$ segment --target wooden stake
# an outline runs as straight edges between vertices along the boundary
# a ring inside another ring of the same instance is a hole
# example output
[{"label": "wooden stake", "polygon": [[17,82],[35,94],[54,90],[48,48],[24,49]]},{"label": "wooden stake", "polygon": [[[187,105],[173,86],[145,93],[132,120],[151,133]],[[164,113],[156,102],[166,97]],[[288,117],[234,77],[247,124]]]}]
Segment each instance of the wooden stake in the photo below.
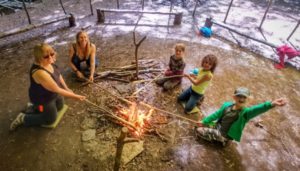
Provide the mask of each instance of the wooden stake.
[{"label": "wooden stake", "polygon": [[119,0],[117,0],[117,9],[119,9]]},{"label": "wooden stake", "polygon": [[92,0],[89,0],[90,4],[91,15],[93,15],[93,11]]},{"label": "wooden stake", "polygon": [[233,0],[231,0],[230,4],[227,10],[226,15],[224,21],[225,24],[231,7],[233,2]]},{"label": "wooden stake", "polygon": [[136,35],[134,30],[133,35],[134,42],[135,48],[135,55],[136,69],[136,79],[138,79],[139,68],[138,67],[138,49],[141,44],[147,37],[148,36],[144,36],[137,44],[136,41]]},{"label": "wooden stake", "polygon": [[[287,39],[289,42],[289,40],[292,36],[299,26],[300,24],[300,20],[299,20],[296,26],[290,34]],[[295,47],[295,49],[296,49],[296,48]]]},{"label": "wooden stake", "polygon": [[61,6],[64,12],[64,14],[67,14],[65,10],[63,5],[62,0],[59,0]]},{"label": "wooden stake", "polygon": [[23,6],[25,10],[28,20],[29,24],[32,24],[28,11],[25,3],[24,0],[22,0]]},{"label": "wooden stake", "polygon": [[196,0],[196,2],[193,12],[192,16],[195,17],[196,8],[197,8],[199,2],[200,1]]},{"label": "wooden stake", "polygon": [[121,162],[121,158],[123,149],[125,142],[124,144],[125,138],[126,138],[128,133],[128,129],[125,127],[123,127],[121,131],[121,133],[118,139],[117,140],[117,147],[115,161],[114,167],[114,171],[119,171],[119,169],[122,163]]},{"label": "wooden stake", "polygon": [[269,0],[268,6],[265,12],[261,22],[259,26],[259,28],[260,30],[262,26],[268,12],[273,0]]}]

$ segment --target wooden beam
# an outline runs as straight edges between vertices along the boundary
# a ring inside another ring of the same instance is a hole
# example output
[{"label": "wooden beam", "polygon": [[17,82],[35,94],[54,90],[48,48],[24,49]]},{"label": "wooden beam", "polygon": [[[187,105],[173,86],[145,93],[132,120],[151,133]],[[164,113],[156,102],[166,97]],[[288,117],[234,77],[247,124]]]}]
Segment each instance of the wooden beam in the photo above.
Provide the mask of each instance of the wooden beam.
[{"label": "wooden beam", "polygon": [[154,14],[169,15],[175,15],[179,13],[171,12],[163,12],[149,11],[145,11],[131,10],[127,10],[111,9],[100,9],[101,11],[108,12],[123,13],[129,13],[138,14],[136,13],[141,14],[141,13],[150,14]]},{"label": "wooden beam", "polygon": [[9,36],[24,32],[28,31],[32,29],[40,27],[46,25],[50,24],[63,20],[67,19],[71,17],[71,15],[64,15],[66,16],[62,16],[48,21],[37,24],[32,24],[24,27],[18,28],[11,30],[1,33],[0,34],[0,38],[8,37]]}]

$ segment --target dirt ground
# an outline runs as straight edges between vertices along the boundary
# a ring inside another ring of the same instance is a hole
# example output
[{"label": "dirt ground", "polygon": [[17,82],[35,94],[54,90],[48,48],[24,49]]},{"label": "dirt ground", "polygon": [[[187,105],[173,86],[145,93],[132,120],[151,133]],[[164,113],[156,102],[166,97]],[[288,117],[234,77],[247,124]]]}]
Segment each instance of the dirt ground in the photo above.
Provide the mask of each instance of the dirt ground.
[{"label": "dirt ground", "polygon": [[[187,64],[185,71],[187,72],[199,65],[202,57],[208,54],[213,54],[217,56],[219,61],[211,86],[207,90],[204,103],[201,107],[202,112],[207,115],[219,108],[223,102],[232,100],[232,95],[235,87],[244,86],[250,89],[252,96],[249,103],[251,105],[281,97],[287,98],[288,103],[285,107],[273,109],[249,122],[245,129],[240,143],[234,142],[224,149],[218,144],[211,144],[207,142],[195,139],[193,132],[193,125],[186,121],[157,112],[155,114],[168,117],[167,124],[160,124],[156,125],[166,139],[165,141],[155,134],[148,134],[143,137],[144,145],[144,151],[123,167],[123,170],[248,170],[297,170],[300,166],[299,131],[300,89],[300,76],[299,71],[289,67],[283,70],[275,70],[271,61],[239,48],[228,42],[222,42],[228,49],[181,40],[157,38],[148,36],[139,49],[140,59],[153,59],[160,63],[160,68],[166,68],[169,56],[173,54],[174,44],[178,42],[184,43],[187,47],[185,60]],[[0,62],[0,92],[2,96],[0,100],[0,170],[112,170],[114,162],[116,139],[119,135],[122,127],[108,119],[104,114],[87,103],[66,99],[69,108],[56,129],[49,129],[33,127],[29,128],[23,127],[12,133],[8,131],[10,123],[24,107],[28,101],[29,78],[28,73],[32,60],[32,48],[36,44],[47,40],[54,47],[58,54],[57,64],[60,68],[69,87],[79,94],[84,94],[92,101],[102,106],[109,108],[109,103],[117,101],[98,87],[91,85],[82,87],[80,83],[75,81],[67,64],[68,57],[67,42],[73,41],[76,29],[62,28],[54,32],[25,41],[1,47]],[[90,26],[88,30],[91,40],[97,47],[97,55],[100,60],[100,66],[97,71],[103,71],[107,68],[128,65],[134,60],[134,47],[131,33],[122,34],[117,31],[111,36],[99,36],[98,32],[110,28],[106,27]],[[159,108],[185,116],[182,107],[176,103],[176,98],[179,93],[190,85],[189,80],[183,80],[182,84],[173,91],[164,92],[154,84],[149,85],[145,90],[139,93],[138,100],[146,102]],[[100,86],[116,94],[126,96],[117,92],[116,85],[130,86],[133,92],[144,84],[136,86],[115,81],[103,80],[98,82]],[[96,130],[95,137],[87,141],[83,141],[82,135],[89,130]],[[261,120],[264,129],[255,126],[254,122]],[[142,74],[142,78],[148,79],[154,76]],[[198,115],[187,116],[188,118],[197,119]]]}]

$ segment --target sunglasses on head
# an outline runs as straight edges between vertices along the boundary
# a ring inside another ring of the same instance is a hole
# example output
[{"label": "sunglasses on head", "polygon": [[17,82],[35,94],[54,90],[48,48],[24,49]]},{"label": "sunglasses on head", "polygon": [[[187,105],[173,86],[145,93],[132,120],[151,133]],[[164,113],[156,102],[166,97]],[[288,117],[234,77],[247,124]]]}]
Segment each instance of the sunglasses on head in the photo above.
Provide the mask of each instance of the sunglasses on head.
[{"label": "sunglasses on head", "polygon": [[50,53],[49,55],[42,57],[45,59],[49,59],[49,58],[54,56],[55,54],[55,52]]}]

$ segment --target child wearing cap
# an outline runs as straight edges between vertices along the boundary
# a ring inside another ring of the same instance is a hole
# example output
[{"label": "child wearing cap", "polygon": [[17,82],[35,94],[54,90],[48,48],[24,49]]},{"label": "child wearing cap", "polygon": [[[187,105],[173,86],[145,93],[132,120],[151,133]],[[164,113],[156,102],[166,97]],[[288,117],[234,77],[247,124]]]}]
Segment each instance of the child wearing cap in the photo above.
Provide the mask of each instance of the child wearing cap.
[{"label": "child wearing cap", "polygon": [[[225,146],[229,141],[234,140],[239,142],[241,138],[243,129],[248,121],[253,118],[263,113],[276,106],[283,106],[287,103],[284,99],[280,98],[273,101],[269,101],[256,105],[250,107],[246,107],[247,98],[251,94],[247,88],[242,87],[235,90],[233,98],[235,102],[225,102],[219,110],[208,116],[202,119],[199,125],[200,127],[196,129],[196,136],[203,139],[210,141],[214,141],[221,142]],[[205,126],[212,125],[213,121],[217,121],[215,126],[212,128],[202,127]]]},{"label": "child wearing cap", "polygon": [[186,103],[184,111],[186,113],[190,113],[197,104],[198,103],[203,99],[204,93],[207,88],[209,85],[213,77],[213,73],[217,65],[217,57],[211,54],[209,54],[204,57],[201,62],[201,67],[194,74],[195,68],[193,72],[194,73],[188,74],[183,75],[190,80],[192,84],[191,86],[180,94],[177,99],[179,103]]},{"label": "child wearing cap", "polygon": [[[175,54],[170,57],[169,64],[169,69],[167,70],[166,71],[164,75],[167,76],[182,75],[185,67],[185,63],[183,59],[184,58],[185,46],[185,45],[181,43],[177,43],[175,46]],[[156,81],[156,85],[157,84],[163,87],[164,90],[168,90],[173,89],[173,88],[181,83],[182,77],[177,77],[179,78],[163,78]]]}]

